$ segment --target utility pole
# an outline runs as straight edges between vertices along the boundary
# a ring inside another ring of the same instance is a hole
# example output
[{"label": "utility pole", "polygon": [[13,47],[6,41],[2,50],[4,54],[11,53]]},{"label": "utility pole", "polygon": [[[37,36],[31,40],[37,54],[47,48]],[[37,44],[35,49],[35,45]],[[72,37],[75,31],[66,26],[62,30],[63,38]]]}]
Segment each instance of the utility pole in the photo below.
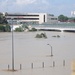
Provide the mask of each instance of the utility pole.
[{"label": "utility pole", "polygon": [[14,69],[14,39],[13,28],[13,18],[11,19],[12,21],[12,71],[16,71]]}]

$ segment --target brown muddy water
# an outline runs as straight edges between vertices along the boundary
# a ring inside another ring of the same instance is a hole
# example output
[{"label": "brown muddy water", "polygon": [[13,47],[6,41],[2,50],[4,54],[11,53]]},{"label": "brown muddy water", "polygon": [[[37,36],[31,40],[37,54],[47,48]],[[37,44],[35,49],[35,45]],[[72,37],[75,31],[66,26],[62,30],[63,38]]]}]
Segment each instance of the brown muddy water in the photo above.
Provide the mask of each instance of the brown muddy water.
[{"label": "brown muddy water", "polygon": [[[6,71],[7,69],[8,71],[8,64],[9,66],[9,70],[12,69],[12,34],[10,33],[0,33],[0,75],[71,75],[71,63],[73,59],[74,61],[75,57],[75,33],[60,32],[56,32],[44,31],[46,34],[48,38],[47,39],[41,38],[35,38],[35,37],[37,33],[42,33],[40,32],[19,32],[21,33],[17,32],[18,33],[14,32],[14,58],[15,56],[14,60],[15,64],[14,63],[15,69],[16,70],[18,70],[14,72]],[[51,47],[52,46],[53,57],[48,56],[51,54]],[[51,37],[53,36],[57,36],[57,35],[61,36],[59,38],[57,37]],[[51,46],[47,45],[48,44],[52,45]],[[33,62],[33,66],[32,64]]]}]

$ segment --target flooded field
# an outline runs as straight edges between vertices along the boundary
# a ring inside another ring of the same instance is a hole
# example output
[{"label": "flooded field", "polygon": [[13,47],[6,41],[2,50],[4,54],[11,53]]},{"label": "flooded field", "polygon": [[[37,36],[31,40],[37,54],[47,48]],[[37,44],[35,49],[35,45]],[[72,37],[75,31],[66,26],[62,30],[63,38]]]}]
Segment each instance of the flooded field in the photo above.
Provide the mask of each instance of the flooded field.
[{"label": "flooded field", "polygon": [[[14,72],[5,71],[12,68],[12,34],[10,33],[0,33],[0,75],[71,75],[71,63],[73,59],[74,61],[75,57],[75,33],[60,32],[56,32],[44,31],[46,34],[48,38],[47,39],[41,38],[35,38],[35,37],[37,33],[42,33],[38,31],[39,32],[24,32],[18,33],[20,32],[15,33],[14,31],[14,58],[15,56],[14,60],[15,60],[14,62],[15,70],[18,70]],[[51,57],[50,58],[51,52],[51,47],[52,45],[52,50],[53,56]],[[53,36],[57,36],[57,35],[61,36],[59,38],[57,37],[51,37]],[[9,68],[8,66],[9,64]],[[47,45],[48,44],[50,45]]]}]

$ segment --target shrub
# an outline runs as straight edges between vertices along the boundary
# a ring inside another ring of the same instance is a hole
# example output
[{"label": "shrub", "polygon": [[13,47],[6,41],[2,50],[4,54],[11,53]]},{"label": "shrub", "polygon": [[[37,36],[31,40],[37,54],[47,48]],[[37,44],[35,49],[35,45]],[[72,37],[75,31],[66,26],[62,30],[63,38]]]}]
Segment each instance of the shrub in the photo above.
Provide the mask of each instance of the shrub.
[{"label": "shrub", "polygon": [[37,31],[37,29],[33,28],[30,30],[28,31]]},{"label": "shrub", "polygon": [[40,34],[36,34],[36,38],[47,38],[46,33],[42,33]]},{"label": "shrub", "polygon": [[20,26],[19,28],[17,28],[16,27],[15,32],[23,32],[23,30]]},{"label": "shrub", "polygon": [[42,35],[38,34],[36,34],[36,38],[42,38]]},{"label": "shrub", "polygon": [[9,25],[5,25],[5,30],[6,32],[10,32],[11,31],[11,27]]},{"label": "shrub", "polygon": [[47,38],[46,33],[41,33],[42,37]]},{"label": "shrub", "polygon": [[0,25],[0,32],[5,32],[5,27],[2,25]]}]

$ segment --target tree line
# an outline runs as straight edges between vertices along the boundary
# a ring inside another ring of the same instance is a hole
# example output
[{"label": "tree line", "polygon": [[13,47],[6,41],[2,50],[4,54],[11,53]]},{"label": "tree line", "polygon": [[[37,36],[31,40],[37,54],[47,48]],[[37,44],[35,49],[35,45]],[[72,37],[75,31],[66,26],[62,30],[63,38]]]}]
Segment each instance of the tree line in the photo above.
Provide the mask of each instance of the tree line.
[{"label": "tree line", "polygon": [[58,16],[58,21],[63,22],[75,22],[75,17],[68,17],[61,14],[61,15]]}]

